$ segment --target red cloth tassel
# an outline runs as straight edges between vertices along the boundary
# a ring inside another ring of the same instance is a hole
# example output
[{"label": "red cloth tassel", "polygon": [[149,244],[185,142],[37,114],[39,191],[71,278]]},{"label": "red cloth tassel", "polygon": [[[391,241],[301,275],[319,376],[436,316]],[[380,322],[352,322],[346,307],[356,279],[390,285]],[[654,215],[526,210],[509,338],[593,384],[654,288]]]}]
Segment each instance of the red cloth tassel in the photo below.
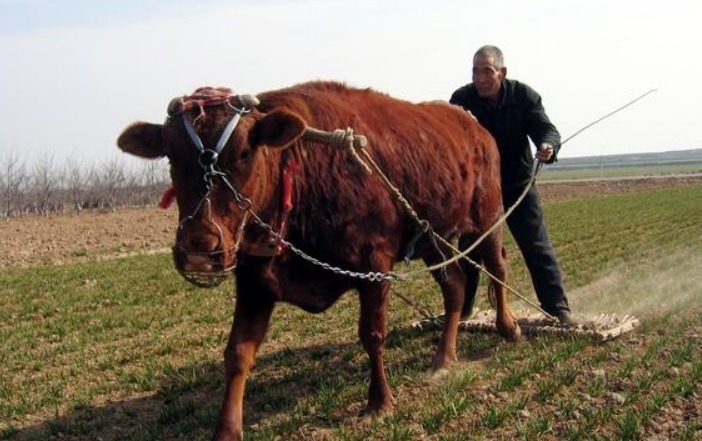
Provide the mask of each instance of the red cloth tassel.
[{"label": "red cloth tassel", "polygon": [[300,168],[297,162],[293,161],[284,169],[283,174],[283,182],[282,205],[282,209],[284,214],[286,214],[292,209],[293,205],[293,180],[294,174],[298,173]]},{"label": "red cloth tassel", "polygon": [[174,200],[176,196],[175,187],[171,186],[165,190],[158,204],[159,208],[164,210],[169,208]]}]

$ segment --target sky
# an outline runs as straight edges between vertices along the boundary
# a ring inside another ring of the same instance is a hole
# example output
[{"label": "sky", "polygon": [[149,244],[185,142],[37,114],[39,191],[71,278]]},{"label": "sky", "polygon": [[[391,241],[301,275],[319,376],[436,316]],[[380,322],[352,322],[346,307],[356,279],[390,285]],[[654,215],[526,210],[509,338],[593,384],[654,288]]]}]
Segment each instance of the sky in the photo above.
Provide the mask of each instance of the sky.
[{"label": "sky", "polygon": [[17,155],[29,161],[48,156],[56,161],[99,162],[123,157],[115,142],[122,130],[133,121],[163,122],[169,99],[186,94],[201,86],[227,86],[240,93],[257,93],[317,79],[338,80],[356,87],[368,87],[414,102],[449,98],[454,90],[470,81],[472,54],[483,44],[493,44],[503,48],[508,77],[527,83],[541,94],[545,108],[564,139],[590,123],[654,88],[656,92],[569,140],[561,149],[561,157],[570,157],[679,150],[702,148],[702,33],[702,3],[698,0],[569,0],[497,0],[480,2],[461,0],[227,0],[122,0],[118,1],[50,0],[0,0],[0,155]]}]

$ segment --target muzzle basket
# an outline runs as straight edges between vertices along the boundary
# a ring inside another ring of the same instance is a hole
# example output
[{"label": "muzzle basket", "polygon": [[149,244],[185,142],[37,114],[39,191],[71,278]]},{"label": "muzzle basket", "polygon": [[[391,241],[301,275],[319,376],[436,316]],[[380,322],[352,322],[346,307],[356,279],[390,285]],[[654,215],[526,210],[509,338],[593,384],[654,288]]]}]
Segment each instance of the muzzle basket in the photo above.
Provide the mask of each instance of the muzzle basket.
[{"label": "muzzle basket", "polygon": [[221,251],[210,253],[186,253],[174,246],[172,250],[174,265],[180,275],[188,282],[195,286],[202,288],[213,288],[219,286],[228,278],[232,276],[236,265],[225,269],[222,264],[218,262],[213,262],[222,268],[209,272],[187,271],[182,269],[182,263],[178,260],[186,258],[188,254],[205,255],[209,257],[215,256],[221,258],[223,252]]}]

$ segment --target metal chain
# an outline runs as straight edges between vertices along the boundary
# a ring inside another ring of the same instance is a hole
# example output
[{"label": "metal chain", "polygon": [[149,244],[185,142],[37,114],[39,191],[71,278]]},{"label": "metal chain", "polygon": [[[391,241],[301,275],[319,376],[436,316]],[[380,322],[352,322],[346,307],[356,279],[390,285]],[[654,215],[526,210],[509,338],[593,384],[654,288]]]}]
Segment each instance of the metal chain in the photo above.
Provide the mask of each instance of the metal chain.
[{"label": "metal chain", "polygon": [[249,214],[255,223],[282,244],[300,257],[309,262],[333,273],[363,280],[374,281],[387,281],[395,279],[399,280],[403,279],[400,275],[394,272],[371,272],[365,273],[347,270],[329,264],[309,255],[284,239],[279,233],[274,230],[272,226],[264,221],[257,213],[253,211],[253,202],[247,197],[237,191],[228,179],[225,173],[219,173],[217,174],[233,194],[237,202],[237,206],[240,210]]},{"label": "metal chain", "polygon": [[[418,270],[404,273],[391,272],[371,272],[365,273],[348,270],[329,264],[309,255],[286,240],[258,215],[253,209],[253,201],[236,190],[229,180],[226,174],[220,171],[216,171],[210,175],[219,177],[222,181],[233,194],[239,210],[249,213],[255,223],[278,241],[300,257],[313,264],[336,274],[371,281],[407,280],[411,277],[444,268],[456,261],[463,258],[497,282],[505,286],[508,290],[540,310],[542,310],[516,291],[492,275],[482,266],[467,257],[470,252],[506,218],[510,211],[470,247],[463,252],[459,252],[448,242],[432,230],[432,234],[459,254],[438,264]],[[372,165],[375,170],[392,193],[400,200],[401,204],[415,221],[422,225],[422,221],[398,189],[394,187],[390,181],[382,172],[365,149],[360,149]],[[370,169],[358,155],[353,155],[366,170]]]}]

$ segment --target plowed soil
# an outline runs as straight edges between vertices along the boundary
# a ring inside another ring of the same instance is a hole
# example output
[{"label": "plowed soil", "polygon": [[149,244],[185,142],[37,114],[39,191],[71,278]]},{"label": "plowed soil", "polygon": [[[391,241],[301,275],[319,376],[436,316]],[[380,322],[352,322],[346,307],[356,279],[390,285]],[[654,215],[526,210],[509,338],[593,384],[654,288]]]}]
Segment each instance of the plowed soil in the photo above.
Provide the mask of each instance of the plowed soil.
[{"label": "plowed soil", "polygon": [[[166,251],[172,244],[177,224],[177,209],[161,210],[154,208],[124,208],[106,212],[91,211],[82,213],[54,214],[47,216],[20,216],[0,221],[0,269],[17,268],[46,264],[60,264],[90,260],[110,258],[136,253],[152,253]],[[702,181],[702,175],[658,177],[607,180],[552,182],[539,184],[539,190],[544,202],[548,202],[607,194],[637,191],[663,187],[688,185]]]}]

